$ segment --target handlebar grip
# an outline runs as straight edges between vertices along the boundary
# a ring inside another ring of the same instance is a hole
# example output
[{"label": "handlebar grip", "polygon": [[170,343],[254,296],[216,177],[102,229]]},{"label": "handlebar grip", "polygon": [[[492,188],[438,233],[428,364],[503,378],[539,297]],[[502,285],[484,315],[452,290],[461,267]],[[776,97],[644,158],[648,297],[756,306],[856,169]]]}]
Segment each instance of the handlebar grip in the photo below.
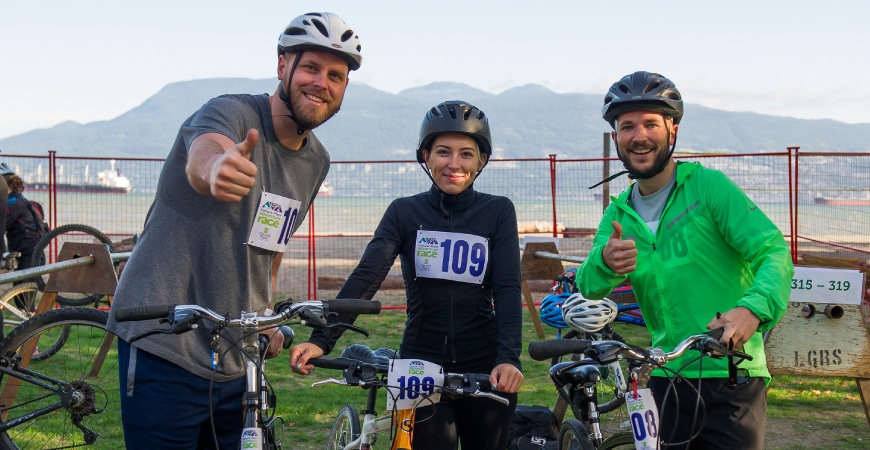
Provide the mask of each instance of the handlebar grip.
[{"label": "handlebar grip", "polygon": [[588,340],[570,339],[559,339],[534,342],[529,342],[528,351],[530,357],[535,360],[541,361],[555,357],[575,353],[582,353],[588,349]]},{"label": "handlebar grip", "polygon": [[330,311],[338,313],[363,314],[379,314],[381,310],[381,302],[374,300],[352,299],[337,299],[333,300],[325,300],[323,301],[325,305]]},{"label": "handlebar grip", "polygon": [[118,322],[147,320],[152,319],[167,318],[172,310],[175,308],[175,305],[149,305],[147,306],[141,306],[125,308],[120,308],[114,311],[115,318]]},{"label": "handlebar grip", "polygon": [[349,359],[345,358],[331,358],[322,357],[318,358],[314,358],[307,361],[316,367],[339,370],[343,370],[353,365],[353,361]]}]

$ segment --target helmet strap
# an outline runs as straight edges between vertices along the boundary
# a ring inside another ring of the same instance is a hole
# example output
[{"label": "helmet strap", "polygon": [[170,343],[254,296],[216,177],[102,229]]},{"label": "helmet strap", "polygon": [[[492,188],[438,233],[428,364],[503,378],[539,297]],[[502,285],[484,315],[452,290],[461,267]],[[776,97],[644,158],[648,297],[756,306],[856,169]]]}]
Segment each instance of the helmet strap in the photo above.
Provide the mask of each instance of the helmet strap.
[{"label": "helmet strap", "polygon": [[[296,120],[291,99],[287,95],[284,90],[283,81],[282,82],[279,91],[279,98],[284,102],[290,113],[288,117],[292,119],[297,126],[297,135],[302,135],[309,129],[300,126]],[[299,51],[295,53],[294,61],[290,70],[288,85],[288,91],[291,91],[290,94],[292,95],[292,81],[299,61],[305,51]]]},{"label": "helmet strap", "polygon": [[[674,141],[669,150],[668,158],[664,159],[655,169],[651,175],[643,177],[645,179],[651,178],[662,172],[667,166],[675,150],[677,139],[676,133],[674,136]],[[625,162],[623,162],[624,170],[613,175],[598,183],[588,188],[591,189],[603,184],[627,173],[630,179],[638,179],[638,175],[629,170]],[[619,155],[618,143],[615,143],[616,147],[617,155]],[[622,161],[621,157],[619,161]]]}]

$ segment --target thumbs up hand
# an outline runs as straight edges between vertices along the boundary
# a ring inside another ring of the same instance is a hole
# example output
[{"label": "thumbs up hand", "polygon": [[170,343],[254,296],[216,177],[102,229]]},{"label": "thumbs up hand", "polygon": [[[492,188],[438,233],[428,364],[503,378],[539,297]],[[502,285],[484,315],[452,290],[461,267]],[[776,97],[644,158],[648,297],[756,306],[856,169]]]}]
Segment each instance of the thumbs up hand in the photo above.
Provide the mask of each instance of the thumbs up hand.
[{"label": "thumbs up hand", "polygon": [[623,230],[620,222],[614,221],[612,223],[614,230],[603,250],[603,258],[605,265],[618,274],[627,274],[636,270],[637,254],[636,243],[632,240],[622,240],[622,234]]},{"label": "thumbs up hand", "polygon": [[249,129],[244,140],[228,149],[213,162],[209,176],[210,193],[218,200],[228,202],[237,202],[247,195],[254,185],[257,168],[250,160],[251,153],[255,147],[258,140],[258,131],[254,129]]}]

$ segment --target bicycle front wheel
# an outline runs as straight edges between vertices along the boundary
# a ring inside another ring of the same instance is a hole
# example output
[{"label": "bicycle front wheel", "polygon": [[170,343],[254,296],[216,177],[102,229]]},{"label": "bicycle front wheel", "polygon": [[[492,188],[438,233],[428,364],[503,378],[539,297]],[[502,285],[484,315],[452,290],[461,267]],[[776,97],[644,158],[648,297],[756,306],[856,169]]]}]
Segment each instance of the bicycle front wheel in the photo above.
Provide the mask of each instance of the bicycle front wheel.
[{"label": "bicycle front wheel", "polygon": [[[4,336],[25,321],[33,316],[42,294],[36,283],[29,282],[14,286],[0,297],[0,307],[3,311],[3,330],[0,337]],[[52,356],[63,346],[70,334],[70,327],[64,327],[57,335],[57,340],[49,345],[35,350],[32,356],[33,360],[43,360]]]},{"label": "bicycle front wheel", "polygon": [[[41,238],[35,248],[32,256],[31,267],[36,267],[44,264],[57,262],[57,257],[64,243],[69,242],[100,244],[108,245],[110,253],[115,251],[113,243],[105,234],[93,227],[81,224],[66,224],[50,231]],[[57,298],[58,303],[65,306],[83,306],[92,305],[99,301],[102,296],[67,292],[59,292]],[[45,274],[34,278],[41,291],[44,291],[49,275]]]},{"label": "bicycle front wheel", "polygon": [[[24,322],[0,342],[0,370],[3,374],[0,384],[0,449],[65,448],[88,445],[92,448],[118,449],[124,447],[120,408],[118,369],[114,335],[105,330],[108,312],[90,308],[61,308],[37,315]],[[51,346],[65,332],[69,333],[66,343],[53,354],[40,361],[35,359],[25,362],[35,349]]]},{"label": "bicycle front wheel", "polygon": [[361,432],[361,428],[359,419],[359,415],[355,407],[351,404],[347,404],[340,410],[335,419],[329,433],[327,444],[327,450],[343,450],[345,446],[359,437]]}]

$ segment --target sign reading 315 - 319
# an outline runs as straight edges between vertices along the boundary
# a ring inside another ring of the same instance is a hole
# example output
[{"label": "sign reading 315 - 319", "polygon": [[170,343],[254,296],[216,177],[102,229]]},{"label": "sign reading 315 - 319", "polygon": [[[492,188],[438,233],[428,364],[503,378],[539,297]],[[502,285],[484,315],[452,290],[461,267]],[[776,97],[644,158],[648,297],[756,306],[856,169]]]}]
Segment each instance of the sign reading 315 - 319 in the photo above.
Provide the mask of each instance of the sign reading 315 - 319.
[{"label": "sign reading 315 - 319", "polygon": [[487,238],[469,234],[418,230],[415,248],[415,266],[417,277],[436,278],[470,283],[481,284],[487,268],[489,251]]}]

